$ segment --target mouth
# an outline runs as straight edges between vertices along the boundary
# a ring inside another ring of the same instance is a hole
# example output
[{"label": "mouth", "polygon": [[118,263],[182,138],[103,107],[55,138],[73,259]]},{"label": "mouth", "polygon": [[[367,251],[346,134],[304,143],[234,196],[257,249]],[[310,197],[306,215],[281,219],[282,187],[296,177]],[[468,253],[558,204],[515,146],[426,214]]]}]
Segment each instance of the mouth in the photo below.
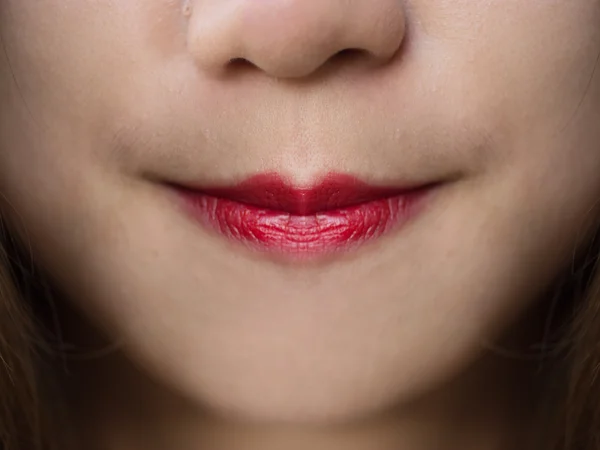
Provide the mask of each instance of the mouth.
[{"label": "mouth", "polygon": [[255,251],[280,255],[293,260],[311,260],[330,255],[352,251],[405,225],[421,210],[426,200],[437,185],[429,184],[407,187],[390,187],[372,186],[352,176],[332,173],[323,178],[320,183],[309,187],[294,187],[277,174],[264,174],[252,177],[233,187],[204,187],[200,188],[178,185],[172,186],[181,200],[188,215],[202,226],[227,239],[244,245]]}]

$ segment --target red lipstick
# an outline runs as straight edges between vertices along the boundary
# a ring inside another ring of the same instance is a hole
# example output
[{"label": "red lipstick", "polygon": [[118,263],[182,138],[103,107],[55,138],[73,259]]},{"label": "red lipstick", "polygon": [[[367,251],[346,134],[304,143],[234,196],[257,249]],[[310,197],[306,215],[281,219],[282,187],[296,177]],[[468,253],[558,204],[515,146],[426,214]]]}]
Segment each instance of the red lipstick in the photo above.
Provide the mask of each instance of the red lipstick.
[{"label": "red lipstick", "polygon": [[265,174],[253,177],[233,187],[201,188],[176,188],[188,210],[197,221],[231,240],[240,242],[258,251],[278,253],[297,258],[306,258],[350,250],[377,238],[407,222],[418,210],[432,185],[409,188],[373,187],[349,175],[331,174],[312,187],[294,187],[277,174]]}]

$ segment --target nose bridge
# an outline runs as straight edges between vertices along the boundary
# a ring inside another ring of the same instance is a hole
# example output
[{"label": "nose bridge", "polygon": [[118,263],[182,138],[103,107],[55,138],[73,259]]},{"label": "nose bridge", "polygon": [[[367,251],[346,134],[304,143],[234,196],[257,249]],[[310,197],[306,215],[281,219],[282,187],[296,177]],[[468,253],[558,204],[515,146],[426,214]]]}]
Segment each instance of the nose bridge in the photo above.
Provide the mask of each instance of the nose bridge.
[{"label": "nose bridge", "polygon": [[201,68],[210,71],[224,70],[233,60],[244,60],[273,77],[284,78],[306,76],[314,72],[332,57],[345,50],[359,51],[369,58],[383,63],[393,57],[402,44],[405,30],[405,18],[401,0],[223,0],[212,2],[201,0],[192,0],[188,34],[188,46]]}]

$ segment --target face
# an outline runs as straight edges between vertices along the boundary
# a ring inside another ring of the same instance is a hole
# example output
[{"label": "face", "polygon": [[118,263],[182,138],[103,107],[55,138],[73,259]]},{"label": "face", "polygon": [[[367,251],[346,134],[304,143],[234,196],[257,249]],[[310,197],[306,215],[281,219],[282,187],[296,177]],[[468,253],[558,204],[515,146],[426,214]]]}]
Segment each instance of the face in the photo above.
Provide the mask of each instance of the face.
[{"label": "face", "polygon": [[[0,57],[0,187],[3,212],[70,300],[123,346],[133,360],[169,387],[216,410],[230,410],[249,418],[320,419],[363,414],[427,392],[459,372],[546,288],[568,262],[593,220],[600,192],[600,76],[593,76],[600,48],[600,3],[596,0],[544,1],[406,0],[332,1],[166,0],[3,0],[0,6],[0,26],[5,52]],[[353,208],[330,199],[383,188],[401,212],[390,219],[371,197]],[[326,231],[312,226],[320,219],[328,224],[347,213],[352,216],[328,242]],[[370,212],[381,214],[369,226],[387,225],[374,237],[360,229]],[[327,194],[325,179],[333,186],[318,215],[307,198]],[[436,183],[411,203],[402,189]],[[290,252],[281,242],[305,239]],[[347,231],[359,233],[355,243],[341,235]],[[302,235],[317,230],[312,245]],[[284,226],[299,222],[295,233]],[[233,215],[245,216],[233,227]]]}]

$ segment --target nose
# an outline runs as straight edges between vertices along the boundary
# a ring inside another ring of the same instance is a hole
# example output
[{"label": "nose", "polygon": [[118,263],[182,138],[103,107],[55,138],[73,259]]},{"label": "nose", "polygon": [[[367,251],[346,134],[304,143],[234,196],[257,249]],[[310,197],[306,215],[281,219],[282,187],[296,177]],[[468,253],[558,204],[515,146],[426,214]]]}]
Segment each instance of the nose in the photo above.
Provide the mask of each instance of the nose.
[{"label": "nose", "polygon": [[406,19],[402,0],[188,0],[189,25],[187,38],[188,48],[202,69],[211,72],[223,71],[241,61],[252,65],[275,78],[295,78],[309,76],[341,53],[361,54],[372,63],[385,64],[397,53],[404,39],[406,27]]}]

